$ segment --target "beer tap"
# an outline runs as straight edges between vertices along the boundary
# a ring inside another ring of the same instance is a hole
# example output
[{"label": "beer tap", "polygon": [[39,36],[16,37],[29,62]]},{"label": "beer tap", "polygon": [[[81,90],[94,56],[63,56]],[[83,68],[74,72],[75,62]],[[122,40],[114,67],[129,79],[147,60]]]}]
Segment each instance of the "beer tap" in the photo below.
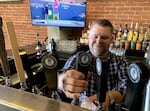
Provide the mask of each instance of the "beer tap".
[{"label": "beer tap", "polygon": [[5,79],[5,85],[7,86],[11,86],[12,84],[12,82],[9,76],[6,76]]},{"label": "beer tap", "polygon": [[[77,53],[76,64],[76,70],[77,70],[83,73],[84,75],[85,73],[85,80],[87,78],[88,70],[89,67],[91,63],[92,59],[92,58],[91,54],[83,51],[81,51]],[[72,105],[79,105],[79,99],[73,99],[71,102]],[[87,91],[85,91],[80,95],[84,94],[85,96],[86,92]]]},{"label": "beer tap", "polygon": [[[142,109],[144,111],[150,111],[150,104],[149,106],[150,100],[150,76],[148,82],[146,86],[145,96]],[[147,51],[147,53],[146,64],[148,68],[149,72],[149,77],[150,75],[150,43]]]},{"label": "beer tap", "polygon": [[35,49],[37,51],[37,55],[36,53],[38,59],[41,57],[42,53],[42,48],[41,50],[42,44],[39,40],[39,33],[37,33],[36,36],[37,41],[37,45]]},{"label": "beer tap", "polygon": [[97,58],[96,60],[96,64],[97,78],[96,82],[97,86],[96,85],[97,89],[97,93],[98,103],[98,107],[99,111],[104,111],[104,107],[103,109],[102,105],[100,101],[101,93],[101,82],[102,78],[101,80],[102,68],[102,63],[100,59],[101,58]]},{"label": "beer tap", "polygon": [[[96,90],[97,94],[98,102],[98,111],[104,111],[104,108],[102,104],[105,100],[107,89],[107,78],[108,72],[107,67],[109,66],[107,61],[108,60],[104,59],[97,58],[96,61],[96,69],[97,73],[96,86],[97,90],[96,88],[97,92]],[[108,108],[111,109],[111,106]]]},{"label": "beer tap", "polygon": [[59,61],[57,56],[56,49],[54,49],[55,47],[53,46],[57,44],[55,43],[54,39],[51,40],[53,41],[47,42],[46,46],[47,48],[47,52],[46,54],[42,56],[41,61],[42,64],[44,69],[45,75],[49,90],[50,94],[50,97],[55,99],[60,100],[60,98],[57,92],[57,73]]},{"label": "beer tap", "polygon": [[[149,111],[150,109],[149,104],[150,100],[149,96],[150,98],[150,81],[149,79],[150,75],[149,68],[148,70],[149,65],[147,65],[143,62],[139,61],[134,61],[129,64],[128,73],[128,84],[126,94],[122,107],[123,111]],[[147,60],[149,60],[150,55],[149,57],[148,55]]]}]

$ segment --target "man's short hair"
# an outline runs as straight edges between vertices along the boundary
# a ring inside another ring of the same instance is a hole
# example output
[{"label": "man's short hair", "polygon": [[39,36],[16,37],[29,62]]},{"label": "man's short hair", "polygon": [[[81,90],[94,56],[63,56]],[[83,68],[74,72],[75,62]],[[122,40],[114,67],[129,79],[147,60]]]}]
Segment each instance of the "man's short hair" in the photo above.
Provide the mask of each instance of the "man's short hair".
[{"label": "man's short hair", "polygon": [[90,26],[90,30],[95,24],[99,24],[97,25],[105,27],[110,27],[111,31],[112,34],[113,32],[113,26],[111,22],[109,20],[105,19],[99,19],[94,21],[93,21],[91,25]]}]

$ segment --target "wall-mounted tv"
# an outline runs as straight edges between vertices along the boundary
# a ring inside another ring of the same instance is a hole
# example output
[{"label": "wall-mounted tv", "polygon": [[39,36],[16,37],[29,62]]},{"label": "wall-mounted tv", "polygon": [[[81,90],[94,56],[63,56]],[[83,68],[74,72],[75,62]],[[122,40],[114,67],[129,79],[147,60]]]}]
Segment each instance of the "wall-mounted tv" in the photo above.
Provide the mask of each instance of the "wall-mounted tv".
[{"label": "wall-mounted tv", "polygon": [[86,0],[30,0],[30,12],[32,23],[32,25],[43,26],[51,26],[68,27],[83,27],[85,26],[86,12]]}]

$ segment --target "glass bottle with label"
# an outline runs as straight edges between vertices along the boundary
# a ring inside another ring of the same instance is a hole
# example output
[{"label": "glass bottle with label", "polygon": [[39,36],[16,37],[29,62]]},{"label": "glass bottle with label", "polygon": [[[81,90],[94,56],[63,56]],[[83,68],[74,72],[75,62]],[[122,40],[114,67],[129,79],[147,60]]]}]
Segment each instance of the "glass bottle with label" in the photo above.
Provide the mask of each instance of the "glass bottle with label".
[{"label": "glass bottle with label", "polygon": [[135,41],[131,41],[130,45],[130,49],[133,50],[135,50],[136,46],[136,42]]},{"label": "glass bottle with label", "polygon": [[127,40],[130,41],[132,40],[133,34],[133,24],[132,22],[129,30],[128,35],[128,36]]},{"label": "glass bottle with label", "polygon": [[139,33],[138,28],[138,24],[137,22],[133,33],[133,41],[137,41],[138,39]]},{"label": "glass bottle with label", "polygon": [[116,28],[116,25],[114,25],[113,34],[114,40],[116,40],[117,34],[118,32]]},{"label": "glass bottle with label", "polygon": [[136,44],[136,50],[141,50],[142,46],[141,41],[137,41]]},{"label": "glass bottle with label", "polygon": [[147,29],[146,33],[145,31],[144,41],[149,41],[150,39],[150,25]]},{"label": "glass bottle with label", "polygon": [[139,38],[138,36],[138,41],[141,42],[144,40],[144,27],[140,27]]},{"label": "glass bottle with label", "polygon": [[121,39],[122,37],[123,32],[122,29],[122,25],[120,25],[119,30],[117,34],[117,39]]},{"label": "glass bottle with label", "polygon": [[125,24],[125,27],[123,31],[123,38],[126,39],[128,35],[128,26],[129,25]]}]

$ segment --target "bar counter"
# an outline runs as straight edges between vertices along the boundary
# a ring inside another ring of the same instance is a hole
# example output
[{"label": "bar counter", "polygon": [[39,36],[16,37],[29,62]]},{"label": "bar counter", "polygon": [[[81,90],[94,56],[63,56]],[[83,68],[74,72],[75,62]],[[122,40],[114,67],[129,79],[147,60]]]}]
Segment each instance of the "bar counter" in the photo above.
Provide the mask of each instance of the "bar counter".
[{"label": "bar counter", "polygon": [[24,91],[20,89],[17,89],[2,85],[0,85],[0,110],[3,111],[68,111],[89,111],[78,106],[74,106],[70,104],[60,101],[54,100],[54,99],[32,93]]}]

